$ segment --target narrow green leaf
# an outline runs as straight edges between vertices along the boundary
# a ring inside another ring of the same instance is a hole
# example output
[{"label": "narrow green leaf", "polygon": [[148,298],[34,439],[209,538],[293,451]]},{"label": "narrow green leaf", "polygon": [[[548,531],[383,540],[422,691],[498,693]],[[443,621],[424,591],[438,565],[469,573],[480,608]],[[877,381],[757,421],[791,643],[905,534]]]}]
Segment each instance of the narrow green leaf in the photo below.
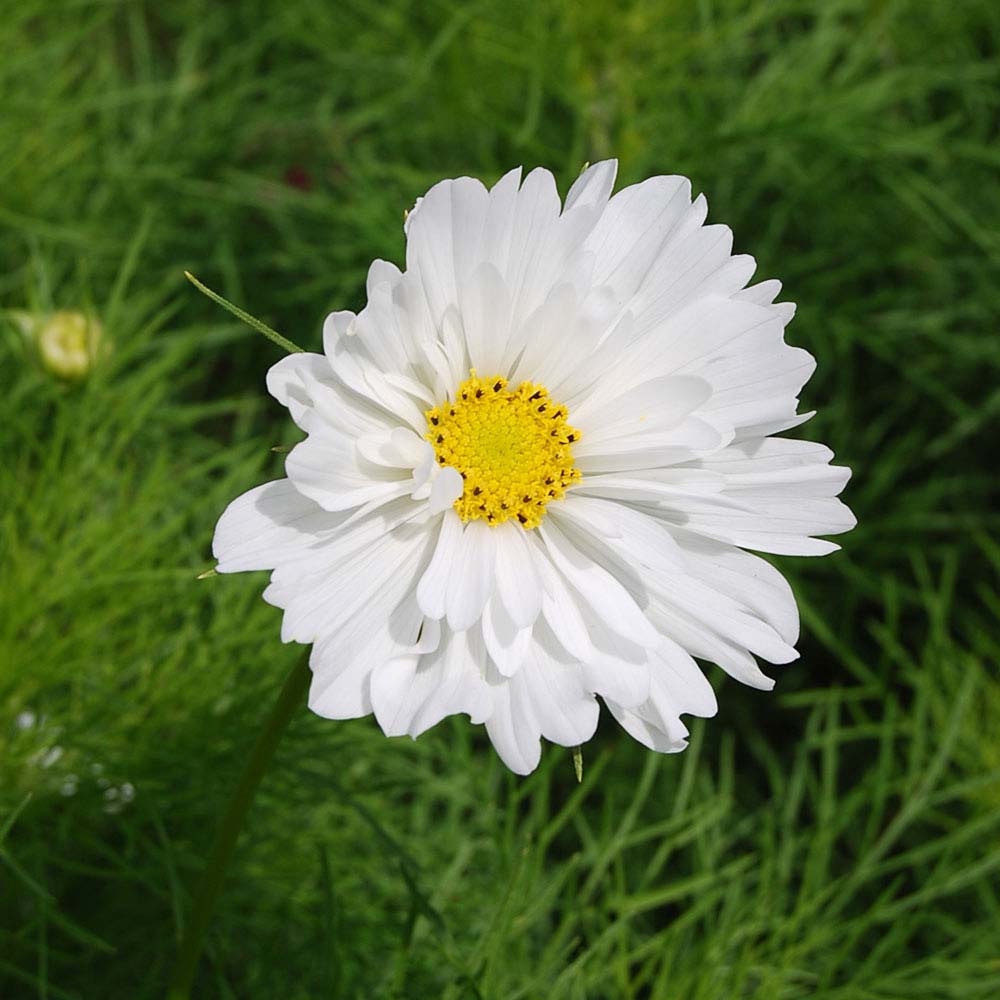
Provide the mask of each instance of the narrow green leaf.
[{"label": "narrow green leaf", "polygon": [[201,292],[245,323],[265,336],[289,353],[303,353],[304,349],[298,346],[249,313],[229,301],[209,288],[188,271],[184,271],[185,277]]}]

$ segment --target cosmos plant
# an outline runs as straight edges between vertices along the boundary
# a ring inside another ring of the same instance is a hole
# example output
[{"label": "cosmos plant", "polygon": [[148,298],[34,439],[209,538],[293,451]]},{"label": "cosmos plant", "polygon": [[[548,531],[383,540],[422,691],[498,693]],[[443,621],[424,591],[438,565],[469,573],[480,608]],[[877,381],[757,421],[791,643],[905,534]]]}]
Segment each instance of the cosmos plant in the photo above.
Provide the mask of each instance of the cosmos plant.
[{"label": "cosmos plant", "polygon": [[856,522],[838,496],[850,475],[821,444],[777,436],[812,416],[798,413],[798,394],[815,369],[813,357],[783,340],[794,306],[775,302],[781,285],[773,280],[751,285],[754,258],[733,253],[730,229],[706,224],[707,204],[683,177],[658,176],[612,194],[617,164],[609,160],[585,169],[561,204],[551,172],[512,170],[489,189],[471,177],[441,181],[406,216],[406,270],[378,259],[370,266],[364,310],[330,314],[323,328],[323,353],[308,353],[187,275],[203,292],[291,352],[268,372],[267,386],[306,436],[286,457],[286,478],[258,486],[231,502],[217,524],[213,547],[219,573],[271,570],[264,598],[283,610],[282,639],[309,647],[288,676],[222,818],[180,947],[169,1000],[188,1000],[213,904],[253,794],[280,738],[306,690],[312,711],[335,720],[374,714],[385,734],[418,736],[450,714],[464,714],[485,729],[505,765],[520,775],[538,765],[542,739],[577,749],[596,732],[600,700],[628,733],[655,752],[676,752],[687,744],[683,715],[712,716],[717,698],[695,658],[715,663],[742,683],[768,690],[774,683],[757,664],[791,662],[799,630],[795,598],[780,572],[752,552],[822,556],[838,546],[817,536],[845,532]]}]

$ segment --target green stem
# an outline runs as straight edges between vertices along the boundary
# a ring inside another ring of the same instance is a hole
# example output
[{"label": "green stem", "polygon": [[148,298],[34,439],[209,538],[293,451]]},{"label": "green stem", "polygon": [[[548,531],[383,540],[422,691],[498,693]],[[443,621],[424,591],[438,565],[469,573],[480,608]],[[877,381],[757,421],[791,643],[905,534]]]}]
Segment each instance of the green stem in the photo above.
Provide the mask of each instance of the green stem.
[{"label": "green stem", "polygon": [[263,322],[206,286],[190,272],[184,271],[185,277],[199,290],[208,297],[245,323],[264,335],[289,353],[302,353],[303,349],[283,336]]},{"label": "green stem", "polygon": [[268,718],[255,743],[219,824],[194,901],[191,917],[182,937],[177,961],[167,1000],[188,1000],[214,905],[223,885],[226,869],[258,786],[291,719],[302,702],[310,682],[309,653],[307,649],[288,675]]}]

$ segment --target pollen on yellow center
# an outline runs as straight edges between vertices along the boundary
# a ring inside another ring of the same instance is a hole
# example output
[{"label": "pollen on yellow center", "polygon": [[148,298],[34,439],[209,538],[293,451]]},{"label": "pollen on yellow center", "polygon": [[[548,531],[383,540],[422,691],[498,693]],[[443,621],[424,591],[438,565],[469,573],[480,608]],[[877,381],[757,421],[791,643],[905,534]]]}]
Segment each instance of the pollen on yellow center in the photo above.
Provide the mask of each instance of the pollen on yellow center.
[{"label": "pollen on yellow center", "polygon": [[460,384],[453,400],[427,411],[428,428],[427,439],[433,444],[439,464],[454,467],[464,478],[464,491],[453,507],[464,522],[481,518],[493,526],[515,517],[526,530],[539,526],[549,501],[561,499],[568,487],[582,478],[574,463],[571,445],[580,439],[580,433],[568,424],[566,407],[553,401],[543,386],[524,381],[512,392],[503,377],[480,379],[472,369],[470,377]]}]

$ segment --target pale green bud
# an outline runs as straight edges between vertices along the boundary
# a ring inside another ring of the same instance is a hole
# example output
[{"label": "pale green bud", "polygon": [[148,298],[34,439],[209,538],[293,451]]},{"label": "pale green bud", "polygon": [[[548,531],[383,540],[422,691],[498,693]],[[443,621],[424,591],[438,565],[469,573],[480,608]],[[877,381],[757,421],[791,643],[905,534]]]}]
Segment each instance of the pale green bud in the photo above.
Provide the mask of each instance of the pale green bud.
[{"label": "pale green bud", "polygon": [[47,371],[59,378],[70,381],[80,380],[89,372],[104,347],[104,333],[101,325],[95,318],[76,311],[58,311],[39,321],[35,328],[36,344],[41,362]]}]

